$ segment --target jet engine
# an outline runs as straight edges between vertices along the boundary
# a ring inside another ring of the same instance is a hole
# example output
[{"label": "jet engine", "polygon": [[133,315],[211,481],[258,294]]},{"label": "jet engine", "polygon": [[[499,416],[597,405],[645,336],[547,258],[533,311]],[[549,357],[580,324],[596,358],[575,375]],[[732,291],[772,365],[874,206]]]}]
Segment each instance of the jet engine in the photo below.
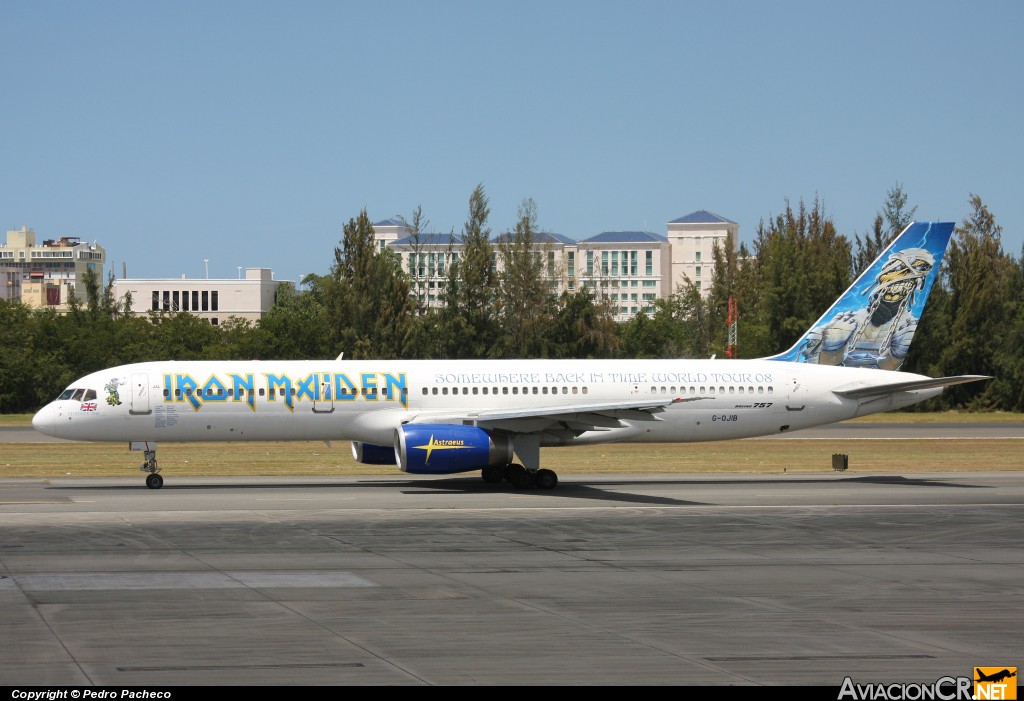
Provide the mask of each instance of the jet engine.
[{"label": "jet engine", "polygon": [[353,457],[355,461],[363,464],[378,465],[396,465],[397,461],[394,448],[393,446],[384,446],[354,441],[351,444]]},{"label": "jet engine", "polygon": [[417,474],[446,474],[478,470],[491,466],[505,466],[512,462],[513,452],[511,435],[490,433],[478,427],[452,424],[407,424],[396,429],[394,453],[397,457],[400,471]]}]

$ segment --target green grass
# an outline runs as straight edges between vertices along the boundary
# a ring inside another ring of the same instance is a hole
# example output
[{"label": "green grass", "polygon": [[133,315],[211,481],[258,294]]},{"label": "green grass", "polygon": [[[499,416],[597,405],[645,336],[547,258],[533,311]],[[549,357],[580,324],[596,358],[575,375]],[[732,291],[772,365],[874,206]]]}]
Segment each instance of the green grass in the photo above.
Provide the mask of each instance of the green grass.
[{"label": "green grass", "polygon": [[[668,444],[615,444],[542,450],[542,464],[563,474],[584,473],[793,473],[830,471],[832,453],[849,454],[850,473],[895,473],[940,471],[1021,470],[1022,441],[1009,439],[977,440],[809,440],[791,439],[752,439],[712,443]],[[397,474],[397,467],[359,465],[352,460],[348,442],[335,442],[331,448],[320,442],[257,442],[249,443],[164,443],[158,451],[159,465],[168,476],[312,476]],[[56,478],[63,477],[139,476],[142,453],[128,451],[126,443],[13,443],[0,445],[0,477]]]}]

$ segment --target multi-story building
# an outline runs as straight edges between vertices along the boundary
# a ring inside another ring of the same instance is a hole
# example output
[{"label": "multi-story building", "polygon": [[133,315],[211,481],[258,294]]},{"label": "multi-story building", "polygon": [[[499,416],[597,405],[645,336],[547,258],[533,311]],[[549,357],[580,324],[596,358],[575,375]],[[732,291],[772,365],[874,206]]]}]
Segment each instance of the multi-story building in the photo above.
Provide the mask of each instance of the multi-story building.
[{"label": "multi-story building", "polygon": [[6,243],[0,245],[0,299],[19,300],[28,306],[38,308],[52,308],[59,312],[69,311],[72,294],[84,303],[87,295],[82,278],[87,271],[93,271],[99,284],[103,284],[103,270],[105,263],[105,250],[96,243],[83,243],[78,237],[66,236],[37,244],[36,232],[24,226],[20,229],[7,231]]},{"label": "multi-story building", "polygon": [[652,232],[628,231],[624,232],[605,232],[583,240],[577,244],[581,265],[576,275],[597,299],[609,302],[614,309],[616,320],[625,320],[642,312],[653,313],[652,302],[671,293],[669,288],[671,256],[668,239]]},{"label": "multi-story building", "polygon": [[728,236],[731,232],[734,247],[738,246],[738,223],[702,209],[668,223],[668,237],[672,253],[671,267],[672,289],[688,280],[705,295],[713,278],[714,268],[713,250],[716,245],[724,250]]},{"label": "multi-story building", "polygon": [[[597,298],[609,302],[616,310],[615,319],[622,321],[641,313],[653,313],[652,302],[669,296],[687,280],[706,295],[713,275],[714,258],[712,253],[716,245],[724,247],[731,232],[734,247],[738,240],[738,224],[706,210],[700,210],[667,223],[667,237],[651,232],[606,232],[578,241],[559,234],[540,233],[535,236],[534,251],[555,293],[586,288]],[[374,223],[375,238],[381,249],[394,251],[402,259],[402,267],[412,278],[412,293],[418,296],[423,308],[441,306],[448,267],[463,254],[464,246],[461,236],[445,234],[422,234],[416,237],[405,222],[394,218]],[[503,264],[499,251],[501,236],[495,241],[494,268],[501,271]]]},{"label": "multi-story building", "polygon": [[276,281],[271,270],[266,268],[246,268],[244,278],[232,279],[198,279],[185,277],[158,279],[119,279],[114,281],[113,293],[116,300],[123,304],[126,298],[130,296],[130,311],[137,314],[145,314],[149,312],[186,312],[208,320],[215,326],[233,317],[256,321],[269,311],[275,301],[280,281]]}]

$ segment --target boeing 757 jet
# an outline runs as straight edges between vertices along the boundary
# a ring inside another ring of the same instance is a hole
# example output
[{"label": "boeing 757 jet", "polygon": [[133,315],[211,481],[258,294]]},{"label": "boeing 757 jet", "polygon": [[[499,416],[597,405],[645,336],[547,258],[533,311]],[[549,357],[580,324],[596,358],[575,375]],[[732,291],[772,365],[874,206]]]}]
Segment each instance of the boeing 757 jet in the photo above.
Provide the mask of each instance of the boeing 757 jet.
[{"label": "boeing 757 jet", "polygon": [[938,395],[944,387],[985,378],[972,376],[934,378],[899,372],[952,233],[953,223],[912,223],[790,350],[776,356],[753,360],[634,359],[630,360],[451,360],[159,361],[114,367],[80,378],[34,416],[33,427],[48,435],[72,440],[129,442],[132,449],[145,451],[146,485],[155,490],[163,485],[155,453],[159,442],[348,440],[357,462],[393,466],[412,474],[446,474],[480,470],[486,482],[510,481],[515,487],[555,488],[558,478],[552,470],[541,468],[540,447],[621,442],[695,442],[773,435],[904,407]]}]

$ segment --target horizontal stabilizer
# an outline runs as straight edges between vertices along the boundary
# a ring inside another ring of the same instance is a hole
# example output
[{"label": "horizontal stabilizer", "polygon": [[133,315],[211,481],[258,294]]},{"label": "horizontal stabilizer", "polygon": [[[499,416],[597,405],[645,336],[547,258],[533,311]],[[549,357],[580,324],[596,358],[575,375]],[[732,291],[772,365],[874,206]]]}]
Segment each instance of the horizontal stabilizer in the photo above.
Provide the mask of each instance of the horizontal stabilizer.
[{"label": "horizontal stabilizer", "polygon": [[892,394],[898,392],[930,389],[990,379],[988,376],[972,375],[964,375],[939,378],[918,380],[888,382],[883,384],[871,384],[857,383],[831,390],[838,396],[855,399]]}]

